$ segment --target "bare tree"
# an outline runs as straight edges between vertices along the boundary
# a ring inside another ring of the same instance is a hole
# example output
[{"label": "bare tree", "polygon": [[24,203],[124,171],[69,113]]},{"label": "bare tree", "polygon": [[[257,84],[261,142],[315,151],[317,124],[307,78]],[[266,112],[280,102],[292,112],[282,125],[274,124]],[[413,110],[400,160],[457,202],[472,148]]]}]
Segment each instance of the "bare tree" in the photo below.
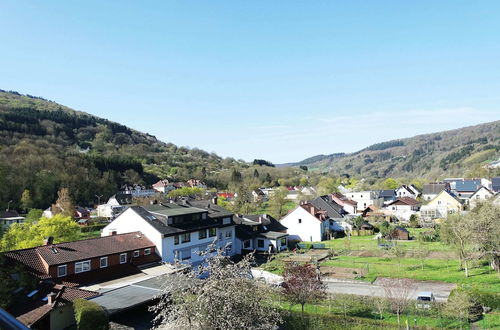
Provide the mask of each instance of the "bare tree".
[{"label": "bare tree", "polygon": [[459,258],[460,269],[465,270],[465,277],[469,277],[469,272],[468,261],[474,258],[471,247],[473,230],[471,226],[472,224],[466,216],[458,215],[451,215],[442,223],[441,230],[441,236],[445,243],[452,245],[455,249]]},{"label": "bare tree", "polygon": [[272,294],[269,287],[265,284],[251,278],[251,257],[247,256],[240,262],[234,263],[219,250],[213,255],[208,250],[203,254],[207,257],[205,265],[185,274],[177,275],[168,278],[158,304],[151,309],[156,313],[155,322],[157,328],[166,329],[273,329],[281,322],[281,317],[277,309],[273,307]]},{"label": "bare tree", "polygon": [[[452,293],[449,298],[444,307],[443,314],[451,318],[457,319],[463,322],[467,322],[471,319],[477,319],[483,309],[474,308],[476,305],[469,295],[469,294],[463,291],[458,290]],[[459,327],[462,328],[462,325]]]},{"label": "bare tree", "polygon": [[406,309],[415,290],[413,281],[409,279],[403,278],[384,278],[379,281],[384,290],[386,298],[393,312],[397,314],[398,326],[400,323],[400,316]]},{"label": "bare tree", "polygon": [[290,263],[285,267],[284,276],[284,295],[293,303],[301,304],[302,313],[304,309],[305,304],[325,297],[325,286],[321,280],[319,273],[312,264],[308,263],[303,264],[295,263]]}]

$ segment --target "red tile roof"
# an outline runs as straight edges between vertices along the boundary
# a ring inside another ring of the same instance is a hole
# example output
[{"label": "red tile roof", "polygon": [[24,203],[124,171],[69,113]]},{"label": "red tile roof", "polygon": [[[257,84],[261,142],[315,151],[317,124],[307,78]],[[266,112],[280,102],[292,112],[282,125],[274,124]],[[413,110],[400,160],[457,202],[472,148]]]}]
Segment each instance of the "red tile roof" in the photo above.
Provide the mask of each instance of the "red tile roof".
[{"label": "red tile roof", "polygon": [[89,259],[101,256],[120,253],[145,248],[153,248],[155,245],[140,232],[133,232],[124,234],[108,236],[90,239],[50,245],[42,246],[34,248],[37,252],[45,261],[49,266],[67,263],[82,260]]}]

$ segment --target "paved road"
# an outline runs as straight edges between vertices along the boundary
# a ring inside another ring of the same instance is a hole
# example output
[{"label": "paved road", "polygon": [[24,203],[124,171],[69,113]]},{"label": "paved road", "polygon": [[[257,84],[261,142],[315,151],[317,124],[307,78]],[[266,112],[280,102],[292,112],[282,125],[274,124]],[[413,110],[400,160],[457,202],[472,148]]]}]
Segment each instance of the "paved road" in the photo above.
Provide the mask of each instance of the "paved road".
[{"label": "paved road", "polygon": [[[385,297],[384,288],[380,285],[380,279],[378,279],[372,284],[362,281],[346,281],[327,278],[323,278],[324,281],[327,286],[327,290],[331,293],[337,293]],[[433,293],[437,301],[446,301],[450,293],[456,285],[447,283],[430,281],[414,281],[415,289],[413,292],[412,296],[415,300],[419,292],[425,291],[429,291]]]}]

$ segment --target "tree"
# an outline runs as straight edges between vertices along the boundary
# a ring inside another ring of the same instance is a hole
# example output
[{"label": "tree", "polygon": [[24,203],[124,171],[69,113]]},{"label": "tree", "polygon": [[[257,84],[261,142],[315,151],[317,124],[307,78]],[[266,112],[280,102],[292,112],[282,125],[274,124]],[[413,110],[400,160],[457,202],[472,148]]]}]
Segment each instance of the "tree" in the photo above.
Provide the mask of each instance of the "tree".
[{"label": "tree", "polygon": [[30,191],[27,189],[25,189],[22,194],[20,199],[21,207],[22,208],[25,210],[31,209],[33,206],[33,202]]},{"label": "tree", "polygon": [[181,188],[173,190],[172,190],[166,195],[170,198],[187,197],[191,197],[195,198],[196,197],[200,198],[204,196],[205,190],[201,188],[195,187],[183,187]]},{"label": "tree", "polygon": [[336,192],[338,191],[339,180],[329,177],[325,177],[321,178],[317,186],[317,189],[318,195],[325,195]]},{"label": "tree", "polygon": [[418,219],[418,216],[416,214],[412,214],[409,219],[409,226],[412,228],[418,228],[420,227]]},{"label": "tree", "polygon": [[301,305],[302,312],[304,312],[304,306],[306,303],[315,301],[324,297],[326,288],[321,279],[317,269],[314,268],[312,264],[308,263],[303,264],[295,263],[289,263],[285,268],[283,278],[284,276],[283,292],[290,302]]},{"label": "tree", "polygon": [[300,169],[306,172],[308,171],[308,167],[304,165],[302,165],[298,167],[300,168]]},{"label": "tree", "polygon": [[257,179],[259,178],[259,173],[257,169],[254,169],[253,176],[256,180]]},{"label": "tree", "polygon": [[109,323],[108,318],[106,313],[100,305],[92,301],[80,298],[78,298],[73,301],[73,307],[77,328],[83,330],[102,330],[109,329]]},{"label": "tree", "polygon": [[265,182],[271,184],[272,182],[272,178],[269,172],[266,174]]},{"label": "tree", "polygon": [[383,183],[382,185],[384,189],[390,190],[394,190],[398,188],[399,186],[399,182],[392,178],[387,178]]},{"label": "tree", "polygon": [[286,198],[288,194],[288,192],[287,188],[283,187],[280,187],[273,189],[272,193],[269,199],[269,203],[271,211],[273,216],[278,219],[282,217],[285,213],[284,210],[284,206],[286,202]]},{"label": "tree", "polygon": [[58,192],[58,199],[57,199],[55,204],[52,205],[52,210],[53,214],[61,214],[64,216],[74,217],[75,207],[73,201],[70,195],[69,190],[68,188],[61,188]]},{"label": "tree", "polygon": [[[206,258],[206,262],[186,274],[181,274],[166,278],[165,287],[157,304],[152,309],[156,314],[157,328],[186,329],[271,329],[276,328],[281,321],[280,313],[274,308],[272,295],[267,285],[250,278],[252,257],[248,255],[237,263],[224,256],[220,248],[215,254],[208,252],[215,247],[212,246],[203,254]],[[202,280],[198,278],[203,275],[206,279]]]},{"label": "tree", "polygon": [[231,181],[234,182],[240,182],[242,181],[242,177],[241,172],[237,171],[239,170],[234,169],[231,175]]},{"label": "tree", "polygon": [[445,305],[443,310],[443,314],[451,318],[457,319],[465,323],[472,319],[476,319],[480,314],[475,307],[477,305],[466,291],[460,290],[455,289],[450,295]]},{"label": "tree", "polygon": [[407,308],[414,290],[414,283],[410,279],[402,278],[384,278],[379,281],[385,292],[385,296],[393,312],[397,314],[398,326],[400,323],[400,316]]},{"label": "tree", "polygon": [[61,214],[58,214],[51,218],[42,217],[38,222],[17,224],[12,224],[4,234],[0,243],[0,250],[5,251],[28,248],[42,245],[44,240],[49,237],[53,237],[55,243],[71,241],[77,240],[79,238],[80,228],[76,222],[70,217],[66,217]]},{"label": "tree", "polygon": [[36,222],[42,217],[43,211],[44,210],[31,208],[27,215],[24,222],[27,223],[31,223]]},{"label": "tree", "polygon": [[443,241],[454,248],[458,256],[460,268],[464,270],[465,277],[469,277],[468,268],[468,261],[473,259],[474,257],[471,246],[473,236],[472,233],[475,227],[473,224],[471,224],[465,216],[457,214],[449,215],[441,225],[440,230],[440,235]]}]

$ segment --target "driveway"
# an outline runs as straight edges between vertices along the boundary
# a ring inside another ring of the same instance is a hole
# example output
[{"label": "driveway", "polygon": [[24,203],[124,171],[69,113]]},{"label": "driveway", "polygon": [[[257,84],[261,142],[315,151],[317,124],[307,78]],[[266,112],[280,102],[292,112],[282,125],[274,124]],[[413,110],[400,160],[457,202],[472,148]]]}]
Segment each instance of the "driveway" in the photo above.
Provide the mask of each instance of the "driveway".
[{"label": "driveway", "polygon": [[[368,282],[348,280],[339,280],[331,278],[323,278],[324,283],[327,285],[327,292],[332,293],[351,294],[369,296],[385,297],[385,293],[383,288],[380,284],[381,277],[379,278],[372,284]],[[433,281],[414,281],[415,289],[412,294],[412,298],[416,299],[418,293],[425,291],[429,291],[433,293],[437,301],[445,302],[446,301],[450,293],[456,286],[455,284]]]}]

